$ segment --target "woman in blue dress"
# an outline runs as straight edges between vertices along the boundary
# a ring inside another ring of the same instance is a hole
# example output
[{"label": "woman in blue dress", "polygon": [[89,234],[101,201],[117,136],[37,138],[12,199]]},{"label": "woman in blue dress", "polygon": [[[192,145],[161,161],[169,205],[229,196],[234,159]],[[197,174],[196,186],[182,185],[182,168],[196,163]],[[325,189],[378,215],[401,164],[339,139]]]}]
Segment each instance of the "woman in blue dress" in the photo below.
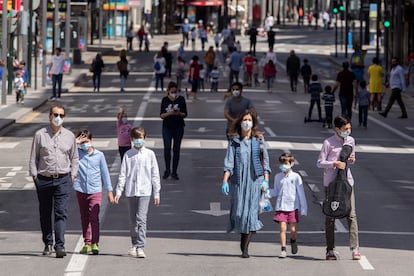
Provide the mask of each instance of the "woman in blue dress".
[{"label": "woman in blue dress", "polygon": [[[223,195],[231,195],[230,219],[228,228],[228,232],[234,231],[241,234],[241,241],[240,245],[242,253],[241,258],[248,258],[248,247],[253,234],[264,226],[259,219],[259,204],[261,192],[268,189],[268,182],[271,171],[269,165],[269,158],[262,132],[258,131],[258,121],[255,112],[251,110],[247,110],[240,113],[240,114],[230,129],[229,134],[230,138],[224,162],[224,174],[222,188]],[[228,183],[230,179],[230,187]]]}]

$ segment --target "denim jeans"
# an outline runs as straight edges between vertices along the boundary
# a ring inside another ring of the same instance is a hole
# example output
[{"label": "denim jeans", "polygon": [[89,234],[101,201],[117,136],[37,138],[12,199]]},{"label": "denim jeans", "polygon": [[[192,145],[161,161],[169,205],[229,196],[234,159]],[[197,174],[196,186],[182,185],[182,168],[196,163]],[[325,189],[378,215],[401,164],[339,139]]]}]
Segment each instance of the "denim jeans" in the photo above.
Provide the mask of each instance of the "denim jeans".
[{"label": "denim jeans", "polygon": [[97,88],[99,92],[101,80],[101,72],[98,73],[94,73],[93,76],[93,85],[96,90]]},{"label": "denim jeans", "polygon": [[350,120],[352,117],[352,110],[353,96],[351,95],[350,97],[346,96],[341,96],[339,97],[341,106],[341,115],[342,115],[349,118]]},{"label": "denim jeans", "polygon": [[147,220],[147,216],[150,199],[150,196],[142,196],[138,197],[134,196],[135,197],[128,197],[128,202],[129,214],[130,222],[129,222],[131,241],[132,245],[138,248],[144,248],[146,242]]},{"label": "denim jeans", "polygon": [[172,173],[175,174],[177,173],[178,163],[179,163],[180,153],[181,141],[184,133],[184,129],[183,127],[171,128],[163,127],[162,134],[163,136],[164,150],[165,170],[170,172],[171,164],[171,151],[172,139],[173,141],[173,160]]},{"label": "denim jeans", "polygon": [[164,90],[164,79],[165,73],[156,73],[155,78],[155,82],[156,80],[155,84],[156,92],[158,89],[159,83],[161,87],[161,92],[165,91]]},{"label": "denim jeans", "polygon": [[[55,248],[64,248],[65,238],[64,238],[68,213],[68,204],[73,184],[70,175],[60,178],[52,179],[54,178],[46,178],[38,175],[35,182],[39,204],[40,221],[42,233],[42,239],[45,245],[53,245],[53,228],[55,233]],[[52,210],[54,217],[54,228],[52,225]]]},{"label": "denim jeans", "polygon": [[[63,74],[53,74],[52,77],[53,97],[61,97],[62,86]],[[58,93],[56,93],[56,86],[58,86]]]},{"label": "denim jeans", "polygon": [[100,208],[102,200],[102,192],[91,194],[82,193],[77,191],[76,193],[80,212],[81,217],[82,231],[85,244],[89,245],[99,243],[100,232],[99,219]]},{"label": "denim jeans", "polygon": [[369,106],[368,105],[364,106],[359,105],[359,125],[363,125],[365,127],[367,126],[367,122],[368,110]]}]

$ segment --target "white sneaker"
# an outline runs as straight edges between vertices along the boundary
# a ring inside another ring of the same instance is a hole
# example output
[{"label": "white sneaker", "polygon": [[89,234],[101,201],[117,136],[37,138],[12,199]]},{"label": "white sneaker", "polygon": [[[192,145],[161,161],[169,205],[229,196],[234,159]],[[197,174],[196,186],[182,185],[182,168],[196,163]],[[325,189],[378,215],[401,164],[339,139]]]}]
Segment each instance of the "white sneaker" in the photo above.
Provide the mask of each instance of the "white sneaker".
[{"label": "white sneaker", "polygon": [[146,258],[145,252],[144,252],[143,248],[138,248],[137,251],[137,257],[140,258]]},{"label": "white sneaker", "polygon": [[279,258],[286,258],[287,257],[287,253],[284,249],[283,252],[282,250],[279,256]]},{"label": "white sneaker", "polygon": [[131,246],[131,247],[128,252],[128,256],[129,255],[133,257],[137,257],[137,250],[136,246]]}]

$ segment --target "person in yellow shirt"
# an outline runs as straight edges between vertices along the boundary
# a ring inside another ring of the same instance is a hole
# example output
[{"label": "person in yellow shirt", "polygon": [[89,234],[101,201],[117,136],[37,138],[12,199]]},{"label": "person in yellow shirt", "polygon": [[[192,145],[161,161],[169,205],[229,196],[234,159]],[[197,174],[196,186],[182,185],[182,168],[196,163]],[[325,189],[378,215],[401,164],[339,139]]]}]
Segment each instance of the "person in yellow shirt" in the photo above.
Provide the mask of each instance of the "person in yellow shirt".
[{"label": "person in yellow shirt", "polygon": [[384,74],[383,69],[381,65],[379,65],[379,60],[376,56],[372,59],[373,64],[369,66],[368,70],[369,80],[369,84],[370,100],[371,110],[373,111],[377,108],[377,112],[382,110],[381,105],[382,100],[383,88],[382,78]]}]

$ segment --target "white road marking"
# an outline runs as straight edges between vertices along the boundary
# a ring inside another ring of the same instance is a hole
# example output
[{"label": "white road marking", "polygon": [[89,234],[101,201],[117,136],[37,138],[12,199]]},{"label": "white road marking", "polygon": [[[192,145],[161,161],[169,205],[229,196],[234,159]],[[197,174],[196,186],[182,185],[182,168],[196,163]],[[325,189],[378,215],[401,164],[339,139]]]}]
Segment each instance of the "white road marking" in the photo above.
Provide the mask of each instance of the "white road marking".
[{"label": "white road marking", "polygon": [[[303,177],[307,177],[308,176],[306,172],[307,171],[301,170],[298,171],[301,176]],[[296,159],[295,161],[297,161]],[[296,165],[296,162],[295,163]]]},{"label": "white road marking", "polygon": [[264,127],[264,128],[266,131],[270,136],[271,137],[276,137],[276,134],[271,130],[272,129],[268,127]]},{"label": "white road marking", "polygon": [[335,222],[335,228],[337,232],[342,233],[348,233],[348,231],[339,219],[336,219]]},{"label": "white road marking", "polygon": [[0,149],[11,149],[15,148],[18,144],[18,142],[1,142],[0,145]]},{"label": "white road marking", "polygon": [[361,260],[360,258],[359,263],[361,265],[362,269],[367,270],[375,270],[373,266],[370,263],[366,257],[367,256],[361,256]]},{"label": "white road marking", "polygon": [[309,187],[311,191],[315,193],[319,193],[320,191],[320,190],[317,186],[316,184],[308,184]]}]

